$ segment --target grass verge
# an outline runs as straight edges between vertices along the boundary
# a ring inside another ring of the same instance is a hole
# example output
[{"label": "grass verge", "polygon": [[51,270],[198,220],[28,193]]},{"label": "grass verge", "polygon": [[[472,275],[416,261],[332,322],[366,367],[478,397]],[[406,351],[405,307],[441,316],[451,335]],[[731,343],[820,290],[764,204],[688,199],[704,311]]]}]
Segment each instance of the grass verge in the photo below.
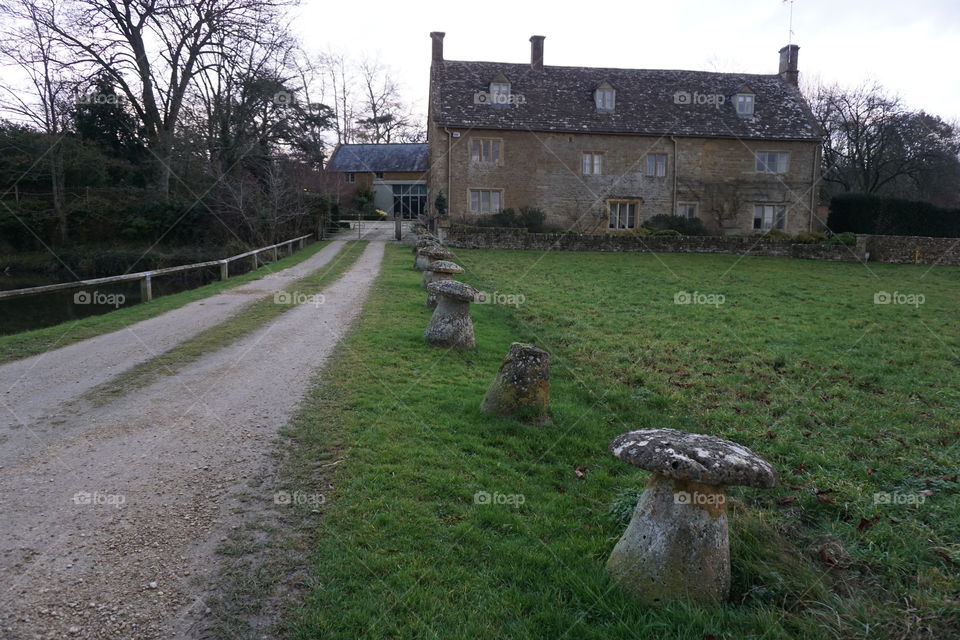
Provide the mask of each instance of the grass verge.
[{"label": "grass verge", "polygon": [[[381,275],[357,325],[287,431],[286,490],[325,496],[325,507],[299,506],[299,518],[314,529],[314,565],[301,604],[288,612],[281,632],[293,638],[633,638],[699,640],[706,638],[957,638],[960,554],[957,460],[960,392],[954,383],[960,364],[960,288],[953,268],[847,264],[734,256],[456,251],[469,283],[515,305],[473,305],[478,349],[459,354],[425,346],[421,335],[430,315],[407,249],[388,246]],[[643,608],[608,581],[603,566],[648,476],[610,457],[606,443],[623,431],[657,426],[709,433],[743,443],[777,466],[782,484],[769,492],[735,487],[729,494],[733,588],[729,605],[711,608],[678,603]],[[553,352],[552,421],[539,428],[479,414],[478,405],[511,341],[530,341]],[[923,305],[873,304],[878,291],[925,293]],[[720,304],[683,304],[681,293],[725,296]]]},{"label": "grass verge", "polygon": [[0,364],[35,355],[104,334],[120,330],[135,323],[152,318],[190,303],[219,293],[295,265],[311,257],[326,246],[330,241],[320,241],[309,245],[305,249],[278,261],[242,275],[232,277],[225,281],[217,281],[197,288],[158,298],[152,301],[106,313],[35,330],[0,336]]},{"label": "grass verge", "polygon": [[367,246],[367,241],[347,241],[343,248],[328,264],[298,280],[281,290],[245,306],[225,321],[207,329],[188,339],[169,350],[129,369],[86,392],[84,397],[98,405],[102,405],[135,389],[144,387],[162,376],[175,374],[185,366],[197,360],[205,354],[221,349],[260,328],[297,305],[277,303],[275,296],[287,293],[290,300],[301,300],[318,293],[338,278],[355,263]]}]

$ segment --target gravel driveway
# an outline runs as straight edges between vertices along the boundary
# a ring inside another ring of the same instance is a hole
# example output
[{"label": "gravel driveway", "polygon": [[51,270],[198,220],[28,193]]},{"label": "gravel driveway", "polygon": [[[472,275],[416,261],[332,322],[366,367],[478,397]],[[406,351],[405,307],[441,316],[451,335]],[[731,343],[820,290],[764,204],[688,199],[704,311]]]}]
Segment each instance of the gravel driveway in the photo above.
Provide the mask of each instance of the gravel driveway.
[{"label": "gravel driveway", "polygon": [[[96,409],[78,398],[83,391],[228,316],[240,305],[322,265],[338,250],[337,242],[282,276],[255,282],[117,332],[0,368],[0,385],[17,384],[4,398],[20,419],[0,430],[4,452],[0,461],[0,504],[4,505],[0,533],[0,628],[3,638],[164,638],[201,637],[210,577],[215,570],[215,548],[237,524],[246,507],[236,497],[252,490],[273,494],[271,447],[307,389],[311,379],[358,314],[380,267],[385,244],[374,240],[345,275],[326,289],[322,306],[301,305],[229,347],[207,355],[178,373]],[[69,413],[60,406],[71,398]]]}]

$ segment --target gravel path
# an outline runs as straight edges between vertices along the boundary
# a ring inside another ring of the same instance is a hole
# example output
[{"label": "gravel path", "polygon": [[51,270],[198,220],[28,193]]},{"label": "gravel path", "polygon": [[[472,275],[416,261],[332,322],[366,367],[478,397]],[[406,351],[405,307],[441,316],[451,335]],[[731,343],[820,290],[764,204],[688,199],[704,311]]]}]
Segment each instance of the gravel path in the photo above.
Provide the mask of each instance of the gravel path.
[{"label": "gravel path", "polygon": [[[240,499],[253,492],[273,499],[271,445],[298,405],[312,377],[358,314],[380,267],[385,244],[375,240],[343,277],[324,290],[324,305],[301,305],[227,348],[207,355],[178,373],[97,409],[77,399],[59,424],[42,426],[53,436],[31,441],[0,465],[0,502],[4,509],[0,531],[0,630],[3,638],[198,638],[209,621],[203,601],[217,567],[214,550],[252,507]],[[101,359],[67,360],[69,372],[50,370],[72,386],[66,392],[29,374],[28,389],[36,382],[51,403],[30,405],[31,415],[45,415],[58,402],[108,377]],[[190,311],[180,310],[150,321],[155,336],[165,332],[163,318],[188,318],[180,336],[200,329]],[[337,250],[332,246],[301,266],[301,275]],[[191,305],[194,313],[204,314],[216,298],[209,298],[206,305]],[[90,354],[88,343],[80,343],[75,353]],[[118,353],[141,357],[129,345]],[[366,237],[380,239],[372,228]],[[140,324],[131,329],[142,336]]]},{"label": "gravel path", "polygon": [[51,409],[72,399],[135,365],[142,363],[206,329],[222,322],[242,307],[326,265],[343,248],[344,240],[334,242],[306,260],[294,266],[205,299],[199,300],[116,332],[106,334],[59,349],[0,366],[0,465],[10,464],[7,456],[24,450],[41,432],[30,433],[26,428],[18,434],[9,430],[16,425],[25,426],[40,424]]}]

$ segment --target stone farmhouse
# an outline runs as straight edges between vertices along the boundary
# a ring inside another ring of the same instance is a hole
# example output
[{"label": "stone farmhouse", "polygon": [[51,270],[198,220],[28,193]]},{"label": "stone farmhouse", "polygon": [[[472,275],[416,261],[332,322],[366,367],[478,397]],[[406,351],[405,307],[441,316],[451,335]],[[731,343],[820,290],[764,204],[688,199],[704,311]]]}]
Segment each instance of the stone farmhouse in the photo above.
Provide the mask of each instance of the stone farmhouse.
[{"label": "stone farmhouse", "polygon": [[334,151],[326,166],[326,172],[329,177],[330,188],[337,202],[346,207],[356,207],[357,189],[373,191],[373,207],[387,212],[389,217],[399,216],[403,219],[414,219],[427,212],[427,144],[399,144],[389,143],[385,144],[341,144]]},{"label": "stone farmhouse", "polygon": [[544,66],[544,36],[532,36],[530,64],[444,60],[442,32],[433,32],[428,113],[429,203],[443,190],[452,222],[466,222],[508,208],[535,207],[545,211],[548,224],[588,233],[629,232],[657,213],[699,218],[716,234],[750,233],[777,228],[792,234],[823,228],[817,214],[821,132],[798,89],[797,44],[781,48],[778,74],[755,74]]}]

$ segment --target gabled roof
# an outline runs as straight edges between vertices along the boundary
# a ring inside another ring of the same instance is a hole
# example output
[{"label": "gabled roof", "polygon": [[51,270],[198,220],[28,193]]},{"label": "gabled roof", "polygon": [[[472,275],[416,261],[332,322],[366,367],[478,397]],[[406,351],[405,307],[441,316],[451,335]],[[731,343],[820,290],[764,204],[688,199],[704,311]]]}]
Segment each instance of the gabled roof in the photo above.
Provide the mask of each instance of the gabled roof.
[{"label": "gabled roof", "polygon": [[[540,71],[533,71],[529,64],[445,61],[433,67],[433,118],[440,126],[543,131],[791,140],[819,140],[819,130],[808,107],[797,89],[776,75],[737,74],[673,70],[647,70],[546,66]],[[511,78],[511,94],[524,97],[508,108],[494,108],[474,100],[475,92],[486,90],[491,80],[501,74]],[[737,116],[732,98],[746,84],[756,95],[754,118],[745,118]],[[616,88],[616,109],[609,113],[598,113],[593,92],[604,81]],[[725,100],[718,108],[711,104],[695,104],[694,95],[704,96],[723,95]]]},{"label": "gabled roof", "polygon": [[344,144],[337,147],[327,164],[326,171],[337,172],[426,172],[428,165],[427,144]]}]

